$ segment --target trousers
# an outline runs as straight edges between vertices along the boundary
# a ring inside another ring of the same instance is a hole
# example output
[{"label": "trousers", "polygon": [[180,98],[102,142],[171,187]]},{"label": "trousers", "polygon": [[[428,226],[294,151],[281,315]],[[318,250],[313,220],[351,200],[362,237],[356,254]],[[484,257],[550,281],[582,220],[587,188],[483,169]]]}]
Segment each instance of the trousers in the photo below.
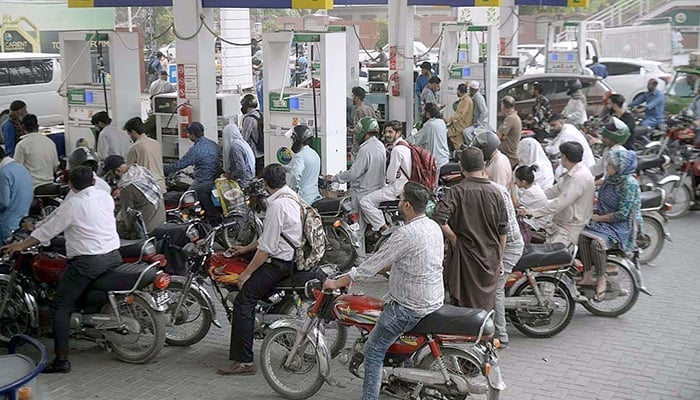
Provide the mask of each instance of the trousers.
[{"label": "trousers", "polygon": [[253,344],[255,328],[255,308],[258,302],[274,289],[280,282],[292,273],[294,266],[293,261],[287,261],[272,259],[272,263],[266,263],[259,267],[251,276],[235,298],[233,306],[233,317],[231,327],[230,348],[229,359],[243,363],[253,363]]},{"label": "trousers", "polygon": [[212,200],[212,194],[211,192],[215,186],[213,181],[208,182],[198,183],[193,182],[188,189],[195,191],[200,202],[206,213],[206,218],[211,224],[216,225],[220,223],[221,213],[219,209],[214,204]]},{"label": "trousers", "polygon": [[359,204],[362,214],[366,221],[372,228],[375,231],[379,231],[385,224],[385,219],[383,213],[378,207],[380,203],[385,201],[396,200],[397,196],[393,188],[388,186],[370,193],[360,199]]},{"label": "trousers", "polygon": [[121,264],[122,259],[118,249],[102,255],[96,255],[80,256],[69,259],[65,270],[57,286],[53,304],[51,310],[51,317],[53,321],[54,339],[54,350],[57,355],[69,355],[70,316],[76,305],[79,298],[92,282],[105,272]]}]

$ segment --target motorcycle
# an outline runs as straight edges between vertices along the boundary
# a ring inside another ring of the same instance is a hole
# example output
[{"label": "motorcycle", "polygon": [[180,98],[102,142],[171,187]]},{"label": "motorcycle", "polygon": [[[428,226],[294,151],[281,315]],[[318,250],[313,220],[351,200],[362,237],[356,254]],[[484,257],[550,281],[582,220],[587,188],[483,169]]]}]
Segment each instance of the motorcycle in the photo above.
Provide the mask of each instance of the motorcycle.
[{"label": "motorcycle", "polygon": [[566,247],[563,243],[527,245],[523,254],[511,272],[505,285],[506,297],[504,302],[506,314],[513,326],[527,336],[535,338],[545,338],[554,336],[567,327],[573,316],[576,304],[571,289],[562,278],[566,271],[563,267],[575,264],[576,246]]},{"label": "motorcycle", "polygon": [[[216,227],[203,239],[196,243],[188,243],[181,250],[188,260],[188,270],[185,276],[173,276],[168,290],[169,298],[169,319],[166,334],[166,343],[175,346],[189,346],[202,340],[207,334],[212,324],[221,328],[213,301],[205,287],[205,282],[212,286],[220,303],[223,307],[230,324],[233,319],[233,304],[238,292],[238,276],[247,268],[248,260],[240,257],[233,257],[227,253],[215,253],[213,249],[215,237],[219,231],[231,228],[237,222],[229,222]],[[279,283],[257,306],[255,317],[255,336],[260,339],[264,337],[271,323],[282,317],[302,316],[301,310],[303,293],[299,295],[299,290],[307,280],[320,276],[335,274],[335,267],[327,265],[310,271],[295,271],[292,276]],[[336,333],[331,353],[336,356],[345,344],[347,336],[347,328],[334,323],[324,325],[324,329],[329,335]]]},{"label": "motorcycle", "polygon": [[[382,389],[397,398],[476,398],[497,399],[506,386],[502,378],[496,351],[499,341],[493,338],[495,329],[492,319],[493,312],[445,305],[436,311],[425,317],[410,331],[400,337],[389,349],[385,358],[383,370]],[[360,335],[351,348],[345,349],[338,359],[348,365],[351,373],[363,380],[364,374],[362,348],[382,311],[383,301],[360,294],[345,294],[345,290],[339,291],[323,291],[320,279],[306,282],[305,293],[316,301],[306,310],[310,318],[304,321],[294,320],[279,320],[272,324],[261,348],[262,375],[274,391],[286,399],[306,399],[317,393],[325,382],[338,386],[331,374],[329,351],[322,333],[317,328],[322,321],[338,321],[339,324],[358,328]]]},{"label": "motorcycle", "polygon": [[659,255],[663,248],[664,241],[671,241],[670,235],[665,228],[665,224],[668,220],[666,213],[672,209],[671,205],[665,202],[665,190],[658,188],[653,188],[650,190],[641,192],[641,201],[642,227],[638,233],[636,242],[640,251],[639,260],[640,264],[649,264]]},{"label": "motorcycle", "polygon": [[700,149],[696,149],[691,146],[685,146],[680,151],[678,158],[674,157],[674,161],[679,167],[680,176],[671,175],[658,182],[658,186],[664,189],[672,206],[666,215],[672,219],[676,219],[685,215],[698,200],[697,185],[700,180],[700,170],[697,164],[697,160],[700,154]]},{"label": "motorcycle", "polygon": [[[77,311],[71,315],[70,325],[73,337],[93,341],[112,351],[119,360],[130,363],[147,363],[158,355],[165,342],[165,314],[168,304],[167,288],[171,277],[158,269],[159,263],[136,262],[121,265],[104,273],[89,286],[81,297]],[[52,299],[61,276],[66,267],[67,259],[60,254],[43,252],[35,247],[12,255],[4,255],[0,264],[0,339],[5,340],[16,334],[43,334],[48,327],[48,306]]]}]

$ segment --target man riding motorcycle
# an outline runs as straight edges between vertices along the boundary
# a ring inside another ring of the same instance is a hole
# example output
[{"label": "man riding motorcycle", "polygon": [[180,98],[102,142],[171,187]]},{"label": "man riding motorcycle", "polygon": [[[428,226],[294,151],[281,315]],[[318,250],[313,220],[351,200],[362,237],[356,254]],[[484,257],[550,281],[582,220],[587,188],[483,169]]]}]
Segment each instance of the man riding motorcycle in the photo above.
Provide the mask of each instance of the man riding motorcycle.
[{"label": "man riding motorcycle", "polygon": [[310,146],[314,136],[312,131],[307,126],[302,124],[295,127],[288,133],[293,142],[292,147],[292,151],[296,154],[288,168],[291,175],[290,187],[299,194],[302,199],[308,204],[312,204],[323,197],[319,194],[318,183],[318,178],[320,175],[320,158],[317,152],[313,149]]}]

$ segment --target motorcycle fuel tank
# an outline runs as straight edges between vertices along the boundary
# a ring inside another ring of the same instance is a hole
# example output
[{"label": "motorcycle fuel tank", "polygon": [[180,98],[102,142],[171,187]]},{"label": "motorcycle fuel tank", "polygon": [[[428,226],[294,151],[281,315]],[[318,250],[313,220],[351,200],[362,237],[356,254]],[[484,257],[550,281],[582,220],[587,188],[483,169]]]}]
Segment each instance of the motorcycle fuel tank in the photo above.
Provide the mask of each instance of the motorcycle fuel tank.
[{"label": "motorcycle fuel tank", "polygon": [[248,265],[249,261],[242,257],[226,257],[224,253],[216,253],[209,257],[206,263],[211,278],[223,284],[232,285],[236,285],[238,282],[238,277],[245,270]]},{"label": "motorcycle fuel tank", "polygon": [[56,284],[60,279],[64,270],[65,270],[67,261],[66,257],[57,253],[52,253],[49,252],[45,253],[41,253],[34,257],[31,263],[31,267],[33,275],[38,281],[51,284]]},{"label": "motorcycle fuel tank", "polygon": [[379,299],[361,294],[347,294],[337,297],[335,305],[335,312],[340,320],[350,322],[371,325],[375,324],[383,308],[384,302]]}]

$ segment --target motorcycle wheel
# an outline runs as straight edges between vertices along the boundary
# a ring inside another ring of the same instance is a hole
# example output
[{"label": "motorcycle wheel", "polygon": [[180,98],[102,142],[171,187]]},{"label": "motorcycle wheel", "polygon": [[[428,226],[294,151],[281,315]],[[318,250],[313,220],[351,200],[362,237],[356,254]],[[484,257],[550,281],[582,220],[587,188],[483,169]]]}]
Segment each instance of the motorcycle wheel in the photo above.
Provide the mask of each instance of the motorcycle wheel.
[{"label": "motorcycle wheel", "polygon": [[[158,355],[165,343],[166,314],[153,310],[140,296],[132,295],[133,300],[129,305],[122,301],[119,305],[119,311],[122,318],[132,318],[138,325],[138,333],[130,329],[128,333],[108,331],[106,334],[107,344],[119,360],[129,363],[140,364],[147,363]],[[104,310],[107,314],[112,312],[111,307],[107,304]],[[134,328],[128,325],[129,328]]]},{"label": "motorcycle wheel", "polygon": [[[335,358],[345,347],[348,335],[347,326],[339,324],[337,321],[332,321],[328,322],[322,322],[320,325],[321,332],[327,345],[332,358]],[[300,309],[301,313],[297,313],[297,308],[294,303],[294,299],[290,297],[285,300],[279,308],[279,313],[289,315],[296,318],[308,318],[304,311],[311,305],[312,301],[303,301]]]},{"label": "motorcycle wheel", "polygon": [[208,307],[206,299],[196,290],[190,289],[183,303],[179,312],[174,317],[172,314],[183,291],[183,283],[172,281],[167,289],[170,299],[168,318],[175,320],[173,321],[168,321],[166,328],[165,341],[168,345],[175,346],[189,346],[202,340],[208,333],[211,327],[212,321],[212,312]]},{"label": "motorcycle wheel", "polygon": [[607,268],[616,268],[618,272],[614,275],[606,273],[609,288],[616,286],[618,290],[625,290],[628,294],[624,296],[617,296],[613,299],[596,302],[590,299],[583,304],[584,308],[596,316],[609,317],[616,317],[625,313],[631,309],[637,301],[639,294],[633,277],[630,271],[617,261],[607,260]]},{"label": "motorcycle wheel", "polygon": [[324,256],[321,261],[322,264],[335,264],[341,272],[344,272],[353,266],[357,258],[357,253],[348,234],[345,230],[335,228],[331,225],[324,225],[324,231],[325,231],[328,244]]},{"label": "motorcycle wheel", "polygon": [[667,201],[672,205],[671,209],[666,212],[667,216],[672,219],[678,219],[685,215],[689,211],[693,196],[690,187],[683,182],[668,182],[660,187],[666,191],[667,198],[666,196]]},{"label": "motorcycle wheel", "polygon": [[221,234],[222,236],[221,245],[225,245],[229,248],[236,246],[245,246],[258,239],[258,234],[255,220],[246,215],[238,215],[225,219],[225,222],[230,222],[234,220],[239,220],[241,224],[225,229]]},{"label": "motorcycle wheel", "polygon": [[183,223],[184,221],[182,218],[182,217],[175,213],[171,212],[170,213],[166,213],[166,222],[169,223]]},{"label": "motorcycle wheel", "polygon": [[[460,349],[452,348],[441,348],[443,358],[449,372],[461,376],[467,380],[469,388],[477,388],[479,393],[471,393],[467,394],[455,393],[451,391],[447,393],[440,393],[435,389],[424,389],[428,395],[427,397],[444,398],[452,400],[463,399],[478,399],[497,400],[500,396],[500,390],[494,388],[489,384],[488,379],[483,373],[481,366],[483,363],[471,354]],[[432,354],[428,354],[419,364],[419,368],[427,370],[439,370],[439,362]],[[431,392],[438,392],[431,395]]]},{"label": "motorcycle wheel", "polygon": [[283,327],[272,330],[266,335],[261,348],[260,357],[263,376],[271,388],[282,397],[292,400],[299,400],[309,398],[319,391],[325,380],[320,372],[318,356],[312,343],[305,339],[300,346],[299,355],[294,355],[292,367],[288,368],[283,365],[288,357],[296,339],[297,332],[294,328]]},{"label": "motorcycle wheel", "polygon": [[[550,323],[543,326],[528,323],[528,320],[537,321],[532,319],[531,314],[526,311],[516,310],[508,310],[509,317],[514,327],[527,336],[534,338],[546,338],[551,337],[557,334],[567,327],[573,316],[575,309],[575,303],[565,284],[560,280],[547,276],[535,276],[538,287],[548,303],[546,311],[549,312]],[[517,288],[514,296],[528,296],[535,297],[532,287],[526,283]],[[551,297],[544,295],[548,288],[552,293]],[[555,320],[554,315],[559,315],[560,317]]]},{"label": "motorcycle wheel", "polygon": [[[31,312],[24,301],[23,296],[17,290],[13,290],[11,296],[6,303],[4,309],[0,315],[0,343],[8,343],[12,336],[19,334],[31,334]],[[8,282],[0,278],[0,304],[8,293]]]},{"label": "motorcycle wheel", "polygon": [[642,217],[643,221],[642,228],[637,237],[637,245],[641,251],[639,258],[639,262],[643,264],[648,264],[658,257],[663,248],[664,242],[664,232],[663,227],[658,220],[644,215]]}]

